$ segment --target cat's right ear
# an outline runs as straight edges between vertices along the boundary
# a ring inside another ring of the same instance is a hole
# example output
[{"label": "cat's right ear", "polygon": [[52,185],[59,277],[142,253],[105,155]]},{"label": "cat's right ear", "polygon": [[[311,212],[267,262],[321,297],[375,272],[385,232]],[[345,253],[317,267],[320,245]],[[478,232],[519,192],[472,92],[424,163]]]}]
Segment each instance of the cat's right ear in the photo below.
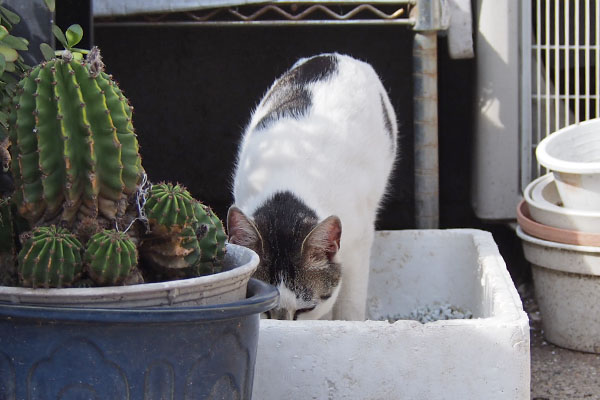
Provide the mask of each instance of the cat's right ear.
[{"label": "cat's right ear", "polygon": [[227,230],[229,243],[240,245],[251,249],[262,254],[263,247],[262,238],[254,222],[249,218],[237,207],[234,205],[229,208],[227,219]]}]

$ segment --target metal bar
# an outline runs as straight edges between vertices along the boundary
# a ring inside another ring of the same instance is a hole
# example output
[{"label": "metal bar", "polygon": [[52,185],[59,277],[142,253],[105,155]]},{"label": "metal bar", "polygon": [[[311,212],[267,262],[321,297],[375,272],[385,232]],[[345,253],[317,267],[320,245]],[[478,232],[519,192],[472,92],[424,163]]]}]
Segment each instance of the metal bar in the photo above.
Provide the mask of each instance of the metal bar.
[{"label": "metal bar", "polygon": [[293,26],[340,25],[372,25],[405,26],[413,26],[416,22],[412,19],[401,19],[397,20],[313,20],[291,21],[284,20],[262,21],[203,21],[205,22],[191,21],[179,22],[175,21],[171,22],[150,22],[140,21],[118,22],[95,22],[94,27],[187,27],[194,26],[217,27],[235,27],[258,26]]},{"label": "metal bar", "polygon": [[574,118],[575,122],[581,121],[580,114],[580,101],[579,97],[580,93],[579,87],[580,83],[579,75],[580,65],[580,59],[579,61],[580,53],[579,47],[580,45],[580,28],[579,19],[580,13],[579,0],[575,0],[574,36],[575,54],[574,60],[575,74],[574,73],[575,81],[574,95],[575,97],[574,111],[575,115]]},{"label": "metal bar", "polygon": [[569,27],[570,20],[569,7],[570,1],[564,1],[565,31],[564,51],[565,63],[565,83],[564,87],[565,99],[565,113],[564,117],[565,121],[565,126],[570,125],[570,105],[568,96],[570,92],[569,84],[570,72],[569,74],[570,68],[570,25]]},{"label": "metal bar", "polygon": [[584,36],[585,44],[584,56],[585,68],[585,119],[588,120],[590,119],[590,91],[591,87],[590,80],[590,70],[591,66],[590,61],[590,53],[589,49],[590,43],[590,17],[591,19],[590,10],[590,0],[585,0],[585,12],[584,20],[585,38]]},{"label": "metal bar", "polygon": [[554,87],[555,91],[554,95],[555,130],[560,129],[560,108],[561,104],[560,99],[560,54],[559,50],[560,40],[560,15],[559,0],[555,0],[554,15],[554,44],[553,48],[554,54]]},{"label": "metal bar", "polygon": [[[542,139],[542,65],[542,7],[541,0],[537,0],[535,16],[536,24],[536,31],[535,35],[536,39],[536,77],[537,81],[536,92],[537,100],[536,133],[535,144],[537,145]],[[536,163],[536,171],[537,175],[540,175],[540,165]]]},{"label": "metal bar", "polygon": [[531,65],[532,49],[531,9],[532,5],[531,1],[521,1],[521,23],[520,27],[521,33],[521,51],[520,96],[521,100],[520,115],[520,138],[521,146],[520,187],[523,191],[526,185],[532,180],[533,151],[532,150],[532,123],[533,119],[532,112],[532,69]]},{"label": "metal bar", "polygon": [[438,97],[437,80],[438,76],[437,65],[437,32],[428,32],[416,33],[414,38],[413,51],[414,111],[414,157],[415,189],[415,224],[417,229],[434,229],[439,227],[439,171],[438,148]]},{"label": "metal bar", "polygon": [[545,5],[545,55],[544,53],[545,59],[545,116],[546,124],[545,137],[551,132],[551,118],[550,75],[550,0],[546,0]]},{"label": "metal bar", "polygon": [[595,52],[595,112],[595,118],[600,118],[600,1],[596,0],[595,7],[596,14],[595,17],[595,44],[594,48]]}]

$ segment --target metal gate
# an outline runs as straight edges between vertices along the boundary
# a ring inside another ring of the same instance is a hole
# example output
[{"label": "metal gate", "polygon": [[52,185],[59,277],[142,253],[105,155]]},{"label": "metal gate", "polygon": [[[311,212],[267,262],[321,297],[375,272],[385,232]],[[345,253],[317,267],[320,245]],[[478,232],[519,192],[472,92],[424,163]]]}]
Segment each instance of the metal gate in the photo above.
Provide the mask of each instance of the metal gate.
[{"label": "metal gate", "polygon": [[521,21],[521,184],[522,191],[530,181],[544,172],[536,162],[535,149],[540,140],[554,131],[571,124],[600,116],[600,0],[533,0],[522,2]]}]

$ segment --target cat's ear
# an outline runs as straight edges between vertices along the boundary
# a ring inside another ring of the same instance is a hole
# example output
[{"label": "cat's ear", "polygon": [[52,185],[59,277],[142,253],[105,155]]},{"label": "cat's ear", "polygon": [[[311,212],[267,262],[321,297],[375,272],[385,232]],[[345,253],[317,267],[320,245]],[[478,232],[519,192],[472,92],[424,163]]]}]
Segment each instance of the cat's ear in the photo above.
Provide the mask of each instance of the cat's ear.
[{"label": "cat's ear", "polygon": [[303,256],[318,260],[325,256],[330,262],[336,254],[340,247],[340,242],[342,230],[340,219],[336,216],[332,215],[321,222],[307,235],[302,244],[302,251]]},{"label": "cat's ear", "polygon": [[254,222],[249,218],[237,207],[233,205],[229,209],[227,217],[227,230],[229,243],[236,244],[250,248],[256,251],[262,251],[262,238]]}]

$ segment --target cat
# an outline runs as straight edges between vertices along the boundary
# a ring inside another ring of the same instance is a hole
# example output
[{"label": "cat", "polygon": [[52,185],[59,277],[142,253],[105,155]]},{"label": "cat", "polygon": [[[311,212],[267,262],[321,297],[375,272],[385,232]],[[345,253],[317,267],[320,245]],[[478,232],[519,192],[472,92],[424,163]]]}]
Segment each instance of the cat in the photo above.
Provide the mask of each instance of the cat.
[{"label": "cat", "polygon": [[376,215],[396,159],[397,122],[396,116],[386,91],[377,74],[370,65],[349,56],[332,53],[301,59],[272,85],[254,111],[241,140],[233,181],[234,204],[230,207],[227,218],[229,242],[249,247],[257,252],[261,259],[255,277],[275,285],[280,291],[279,305],[267,316],[276,319],[311,319],[328,318],[350,320],[364,320],[371,244],[373,240]]}]

